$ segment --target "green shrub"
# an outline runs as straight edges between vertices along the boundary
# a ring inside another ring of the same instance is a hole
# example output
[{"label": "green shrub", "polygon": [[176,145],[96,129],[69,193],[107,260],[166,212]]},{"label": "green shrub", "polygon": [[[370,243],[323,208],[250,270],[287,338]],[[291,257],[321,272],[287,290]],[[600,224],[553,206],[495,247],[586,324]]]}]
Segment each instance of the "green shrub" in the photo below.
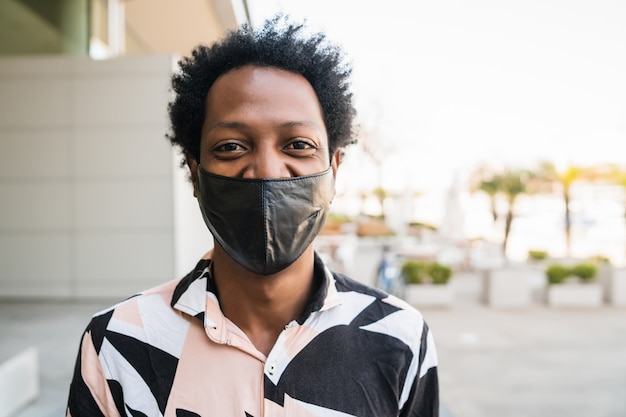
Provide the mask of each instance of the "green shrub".
[{"label": "green shrub", "polygon": [[592,263],[588,262],[583,262],[577,264],[570,268],[570,274],[578,277],[584,282],[589,282],[594,280],[597,275],[598,269],[596,265]]},{"label": "green shrub", "polygon": [[333,212],[329,212],[327,216],[327,221],[333,221],[345,223],[353,221],[353,220],[350,216],[343,214]]},{"label": "green shrub", "polygon": [[402,265],[401,270],[405,283],[410,284],[419,284],[430,283],[440,285],[448,283],[453,273],[453,269],[449,267],[436,262],[429,262],[414,260],[408,260]]},{"label": "green shrub", "polygon": [[528,252],[528,256],[530,260],[536,261],[540,261],[546,259],[548,255],[548,251],[538,250],[529,250]]},{"label": "green shrub", "polygon": [[449,266],[443,265],[435,262],[428,265],[428,274],[431,278],[432,283],[438,285],[443,285],[447,284],[450,279],[452,275],[452,270]]},{"label": "green shrub", "polygon": [[421,228],[427,229],[433,231],[437,231],[437,226],[433,225],[428,223],[418,222],[413,221],[408,224],[410,227]]},{"label": "green shrub", "polygon": [[404,263],[401,268],[401,273],[404,279],[407,284],[420,284],[424,282],[425,274],[426,276],[425,263],[421,261],[408,260]]},{"label": "green shrub", "polygon": [[596,255],[589,258],[589,261],[596,264],[610,264],[610,258],[606,256],[602,255]]},{"label": "green shrub", "polygon": [[566,278],[570,275],[570,269],[563,265],[559,264],[552,264],[547,267],[545,273],[549,284],[558,284],[564,282]]}]

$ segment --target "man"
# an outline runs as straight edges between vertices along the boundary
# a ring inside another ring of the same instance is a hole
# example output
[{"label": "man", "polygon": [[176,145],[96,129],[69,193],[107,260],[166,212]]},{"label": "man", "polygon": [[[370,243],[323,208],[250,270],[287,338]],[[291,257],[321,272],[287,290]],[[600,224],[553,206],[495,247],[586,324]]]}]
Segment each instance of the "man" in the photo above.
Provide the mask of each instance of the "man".
[{"label": "man", "polygon": [[323,224],[334,193],[334,180],[340,163],[342,148],[352,142],[353,105],[348,80],[350,73],[338,48],[327,44],[323,35],[302,36],[302,28],[277,16],[257,31],[245,26],[211,47],[200,47],[180,63],[180,71],[173,79],[174,99],[169,108],[172,127],[171,142],[182,149],[204,220],[215,239],[214,249],[186,276],[138,295],[94,317],[84,334],[69,395],[68,415],[75,416],[321,416],[436,416],[439,408],[435,350],[430,331],[417,311],[394,297],[328,270],[314,252],[313,241]]}]

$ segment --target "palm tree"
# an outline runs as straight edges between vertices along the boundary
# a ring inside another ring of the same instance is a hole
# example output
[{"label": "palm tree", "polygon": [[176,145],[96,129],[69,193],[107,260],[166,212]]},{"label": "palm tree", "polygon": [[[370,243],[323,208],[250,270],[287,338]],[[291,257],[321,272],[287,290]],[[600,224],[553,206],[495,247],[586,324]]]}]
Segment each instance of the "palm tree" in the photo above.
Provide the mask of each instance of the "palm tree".
[{"label": "palm tree", "polygon": [[498,215],[496,205],[496,196],[501,188],[501,184],[499,184],[501,178],[495,176],[487,180],[481,181],[478,187],[479,190],[485,192],[489,196],[490,200],[491,213],[494,223],[498,220]]},{"label": "palm tree", "polygon": [[385,188],[381,187],[376,187],[373,191],[373,195],[377,198],[380,208],[381,213],[381,217],[382,219],[386,219],[385,205],[385,200],[389,195],[388,191]]},{"label": "palm tree", "polygon": [[485,192],[490,197],[492,214],[495,223],[498,217],[495,204],[497,195],[504,195],[508,204],[508,207],[505,219],[505,227],[502,245],[502,251],[505,256],[515,212],[515,204],[519,195],[529,192],[528,184],[535,177],[530,171],[518,169],[516,170],[505,169],[500,172],[495,172],[484,167],[480,167],[474,175],[474,183],[473,190]]},{"label": "palm tree", "polygon": [[578,166],[571,165],[563,169],[557,169],[555,165],[549,162],[542,162],[539,169],[538,177],[545,181],[560,184],[562,196],[563,197],[565,214],[564,227],[566,242],[566,250],[567,256],[571,256],[571,230],[572,224],[570,202],[571,204],[571,188],[573,183],[583,180],[594,179],[594,170],[589,168],[585,168]]},{"label": "palm tree", "polygon": [[528,170],[510,170],[506,169],[503,173],[499,175],[497,180],[500,184],[501,193],[504,194],[508,203],[508,208],[505,220],[505,228],[502,249],[506,257],[506,250],[511,228],[515,213],[514,212],[515,204],[516,200],[520,195],[528,192],[528,184],[533,176]]},{"label": "palm tree", "polygon": [[359,193],[360,203],[360,215],[363,216],[365,215],[366,209],[365,211],[366,203],[367,199],[369,195],[368,192],[364,191],[360,191]]},{"label": "palm tree", "polygon": [[487,166],[482,166],[473,174],[472,191],[482,191],[490,198],[490,205],[493,222],[496,223],[498,218],[498,214],[496,206],[496,196],[501,192],[501,182],[500,184],[501,177],[492,172]]}]

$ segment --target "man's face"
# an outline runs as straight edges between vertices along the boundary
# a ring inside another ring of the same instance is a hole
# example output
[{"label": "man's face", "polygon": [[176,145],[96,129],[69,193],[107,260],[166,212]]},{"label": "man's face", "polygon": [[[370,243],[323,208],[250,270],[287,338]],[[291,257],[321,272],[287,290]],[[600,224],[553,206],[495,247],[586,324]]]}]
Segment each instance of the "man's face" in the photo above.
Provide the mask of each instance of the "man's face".
[{"label": "man's face", "polygon": [[[204,170],[224,176],[247,178],[281,178],[307,175],[321,172],[328,168],[330,159],[327,134],[319,102],[313,89],[306,79],[300,75],[275,68],[248,65],[228,72],[219,77],[209,90],[200,146],[200,163]],[[331,162],[335,173],[339,160],[338,152]]]}]

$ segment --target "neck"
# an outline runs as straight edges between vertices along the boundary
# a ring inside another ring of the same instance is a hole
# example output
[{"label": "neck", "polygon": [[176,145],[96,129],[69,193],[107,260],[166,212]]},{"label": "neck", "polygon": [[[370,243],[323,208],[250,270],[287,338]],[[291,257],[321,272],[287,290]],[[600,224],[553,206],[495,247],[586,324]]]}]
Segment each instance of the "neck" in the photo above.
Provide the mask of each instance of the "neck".
[{"label": "neck", "polygon": [[315,289],[313,275],[314,254],[312,244],[290,267],[271,275],[261,275],[248,271],[229,257],[217,243],[213,255],[213,270],[215,282],[219,292],[220,304],[224,315],[245,332],[257,349],[266,355],[270,352],[278,336],[287,324],[300,316],[310,299]]}]

